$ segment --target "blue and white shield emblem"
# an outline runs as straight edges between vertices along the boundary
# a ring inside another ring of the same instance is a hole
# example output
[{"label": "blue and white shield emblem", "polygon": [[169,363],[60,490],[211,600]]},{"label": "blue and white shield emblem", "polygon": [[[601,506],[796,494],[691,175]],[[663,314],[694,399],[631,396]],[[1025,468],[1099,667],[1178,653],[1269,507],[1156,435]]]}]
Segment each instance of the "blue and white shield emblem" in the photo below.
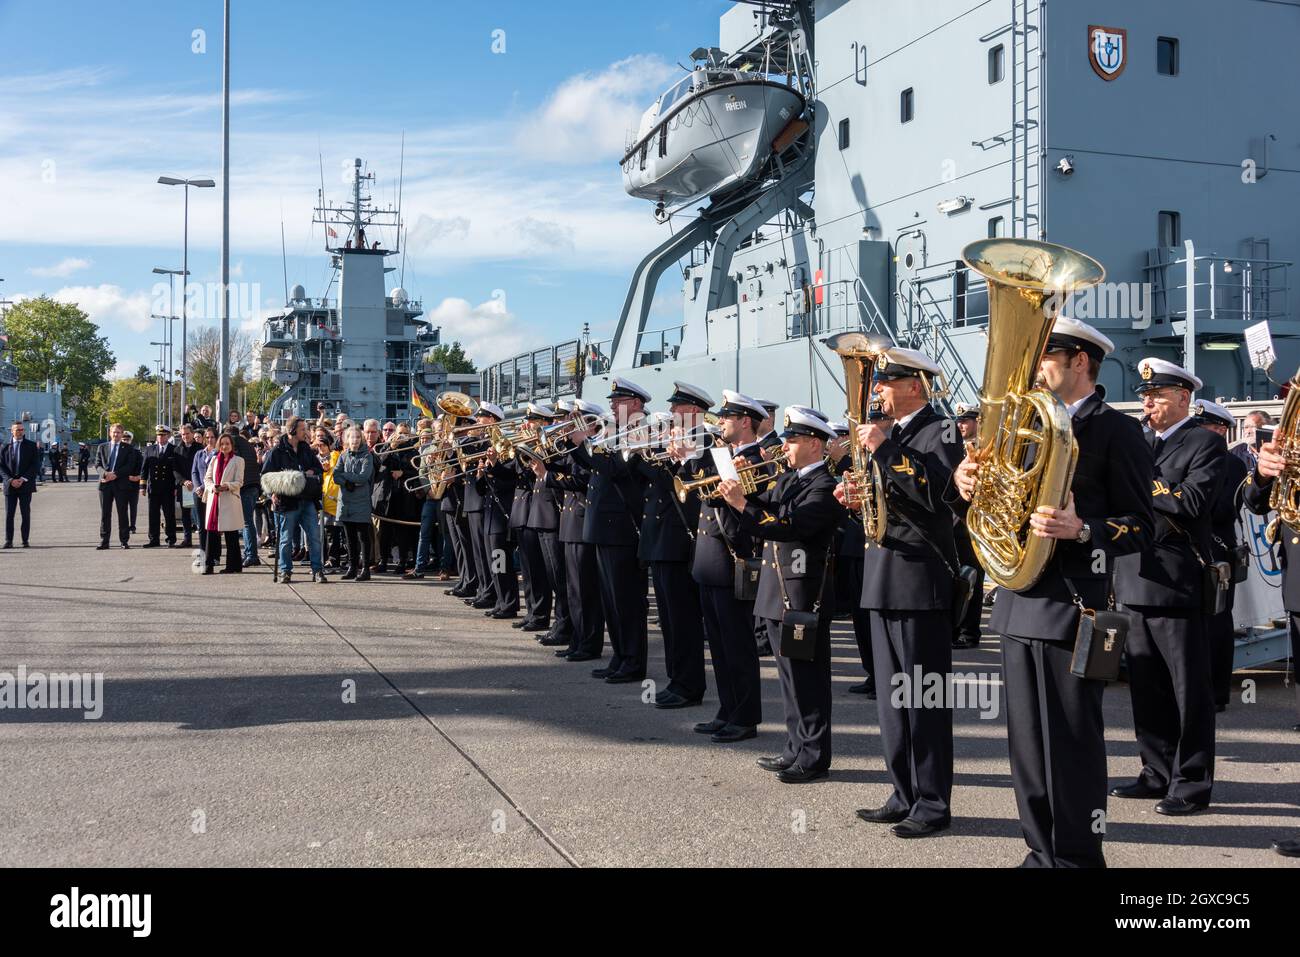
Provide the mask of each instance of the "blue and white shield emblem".
[{"label": "blue and white shield emblem", "polygon": [[1122,73],[1126,65],[1127,29],[1092,25],[1088,29],[1090,63],[1097,74],[1104,80],[1114,80]]}]

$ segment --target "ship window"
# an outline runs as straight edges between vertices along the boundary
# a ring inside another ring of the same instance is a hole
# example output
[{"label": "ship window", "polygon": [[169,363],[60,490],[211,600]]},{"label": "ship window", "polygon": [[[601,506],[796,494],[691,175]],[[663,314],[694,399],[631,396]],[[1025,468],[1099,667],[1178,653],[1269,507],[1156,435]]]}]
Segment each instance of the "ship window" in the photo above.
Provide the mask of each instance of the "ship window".
[{"label": "ship window", "polygon": [[1157,71],[1159,75],[1174,76],[1178,75],[1179,69],[1179,42],[1177,38],[1163,37],[1157,37]]},{"label": "ship window", "polygon": [[989,218],[988,223],[987,238],[1000,238],[1005,236],[1005,223],[1004,218],[1000,216]]},{"label": "ship window", "polygon": [[901,92],[900,99],[900,121],[904,123],[911,121],[914,115],[914,93],[913,88],[909,88]]},{"label": "ship window", "polygon": [[988,83],[992,85],[1002,81],[1005,75],[1005,53],[1004,46],[1000,44],[988,50]]},{"label": "ship window", "polygon": [[838,145],[840,150],[844,150],[848,148],[850,143],[850,122],[849,118],[845,118],[840,121],[838,128]]},{"label": "ship window", "polygon": [[1175,211],[1158,211],[1158,237],[1157,244],[1161,247],[1174,247],[1181,244],[1181,235],[1180,214]]}]

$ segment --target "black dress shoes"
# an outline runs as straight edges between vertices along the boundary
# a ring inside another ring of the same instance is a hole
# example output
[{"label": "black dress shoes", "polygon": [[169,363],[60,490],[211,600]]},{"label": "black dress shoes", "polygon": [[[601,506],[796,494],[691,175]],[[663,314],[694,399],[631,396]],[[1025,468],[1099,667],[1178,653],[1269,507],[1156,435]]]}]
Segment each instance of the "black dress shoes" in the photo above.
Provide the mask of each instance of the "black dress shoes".
[{"label": "black dress shoes", "polygon": [[96,546],[96,550],[107,550],[111,547],[107,542],[99,544],[101,545]]},{"label": "black dress shoes", "polygon": [[578,651],[565,654],[566,659],[571,662],[584,662],[599,659],[599,655]]},{"label": "black dress shoes", "polygon": [[874,700],[876,695],[875,685],[873,679],[869,679],[858,684],[853,685],[848,688],[848,693],[865,695]]},{"label": "black dress shoes", "polygon": [[532,622],[525,622],[522,626],[522,630],[530,632],[541,631],[550,629],[550,624],[549,620],[540,620]]},{"label": "black dress shoes", "polygon": [[1163,798],[1166,793],[1166,789],[1158,789],[1140,778],[1130,783],[1113,787],[1109,792],[1110,796],[1121,798],[1138,799]]},{"label": "black dress shoes", "polygon": [[489,617],[500,620],[513,619],[517,617],[517,612],[501,610],[503,611],[494,611],[490,613]]},{"label": "black dress shoes", "polygon": [[905,810],[895,809],[886,806],[868,809],[858,809],[855,813],[858,818],[868,823],[887,824],[896,824],[907,819],[909,813]]},{"label": "black dress shoes", "polygon": [[702,734],[713,735],[723,730],[728,725],[723,721],[718,719],[714,719],[708,722],[697,723],[693,728],[694,732]]},{"label": "black dress shoes", "polygon": [[537,640],[539,644],[546,647],[554,647],[563,646],[567,648],[569,641],[567,638],[548,635]]},{"label": "black dress shoes", "polygon": [[782,772],[792,767],[793,762],[789,762],[780,757],[772,756],[766,756],[757,759],[756,764],[761,768],[768,771],[776,773]]},{"label": "black dress shoes", "polygon": [[610,676],[613,672],[610,667],[606,666],[606,667],[598,668],[591,670],[591,677],[599,679],[604,679]]},{"label": "black dress shoes", "polygon": [[131,547],[129,543],[124,542],[119,546],[123,549],[126,550],[126,549],[130,549]]},{"label": "black dress shoes", "polygon": [[1280,855],[1288,857],[1300,857],[1300,839],[1280,839],[1272,842],[1272,849]]},{"label": "black dress shoes", "polygon": [[614,684],[633,683],[645,680],[645,671],[640,672],[621,672],[609,674],[605,679],[606,683]]},{"label": "black dress shoes", "polygon": [[513,623],[511,627],[515,629],[520,629],[524,627],[529,622],[526,620],[520,620]]},{"label": "black dress shoes", "polygon": [[140,547],[147,548],[157,548],[161,547],[160,543],[152,541],[148,541]]},{"label": "black dress shoes", "polygon": [[23,541],[20,545],[24,548],[29,548],[30,546],[29,542],[27,541]]},{"label": "black dress shoes", "polygon": [[921,822],[908,818],[891,827],[891,833],[900,838],[920,838],[933,836],[949,829],[951,823],[947,821],[936,824]]},{"label": "black dress shoes", "polygon": [[711,736],[710,740],[715,743],[733,743],[757,737],[757,731],[755,727],[734,725],[729,724],[724,726]]},{"label": "black dress shoes", "polygon": [[5,549],[11,549],[14,547],[12,542],[5,542],[2,547]]},{"label": "black dress shoes", "polygon": [[489,600],[481,601],[475,600],[467,600],[467,604],[476,609],[491,609],[495,608],[495,600]]},{"label": "black dress shoes", "polygon": [[655,707],[662,709],[674,709],[688,707],[698,705],[702,703],[702,698],[688,698],[674,692],[666,692],[655,698]]},{"label": "black dress shoes", "polygon": [[778,780],[783,783],[794,784],[808,783],[828,777],[828,769],[808,769],[795,764],[777,773]]},{"label": "black dress shoes", "polygon": [[1208,804],[1200,803],[1194,803],[1178,797],[1166,797],[1155,806],[1156,813],[1169,816],[1186,816],[1208,809]]}]

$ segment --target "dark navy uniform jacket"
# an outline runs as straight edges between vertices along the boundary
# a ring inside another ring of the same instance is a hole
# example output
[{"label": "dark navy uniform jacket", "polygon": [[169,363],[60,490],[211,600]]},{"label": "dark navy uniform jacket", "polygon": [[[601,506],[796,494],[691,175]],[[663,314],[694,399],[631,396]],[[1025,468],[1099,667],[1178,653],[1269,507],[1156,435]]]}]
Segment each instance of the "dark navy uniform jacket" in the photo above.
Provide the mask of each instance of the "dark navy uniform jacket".
[{"label": "dark navy uniform jacket", "polygon": [[822,462],[802,477],[795,469],[782,472],[773,488],[751,495],[740,518],[740,525],[753,536],[764,541],[763,562],[754,612],[757,617],[780,620],[786,607],[796,611],[810,611],[822,600],[832,553],[833,536],[845,510],[834,498],[835,482]]},{"label": "dark navy uniform jacket", "polygon": [[998,589],[988,627],[995,633],[1019,637],[1074,642],[1080,614],[1064,579],[1068,576],[1087,607],[1101,611],[1108,607],[1112,577],[1118,557],[1150,549],[1154,528],[1151,491],[1152,452],[1138,422],[1108,405],[1095,392],[1074,414],[1071,425],[1080,451],[1071,487],[1076,513],[1092,529],[1089,543],[1057,539],[1050,561],[1038,583],[1020,592]]},{"label": "dark navy uniform jacket", "polygon": [[644,499],[644,479],[634,475],[620,453],[607,451],[590,452],[584,444],[575,445],[570,454],[574,461],[590,471],[584,527],[584,542],[597,545],[637,547]]},{"label": "dark navy uniform jacket", "polygon": [[[1279,522],[1277,536],[1280,547],[1280,562],[1283,569],[1283,600],[1285,609],[1290,613],[1300,613],[1300,572],[1292,573],[1290,568],[1300,569],[1300,530]],[[1267,515],[1270,511],[1269,500],[1276,479],[1262,477],[1256,470],[1248,474],[1242,487],[1242,495],[1247,508],[1258,515]]]},{"label": "dark navy uniform jacket", "polygon": [[563,543],[580,544],[586,541],[583,537],[590,470],[575,462],[571,454],[566,454],[553,459],[547,463],[546,488],[554,494],[558,492],[562,497],[559,515],[559,541]]},{"label": "dark navy uniform jacket", "polygon": [[700,505],[698,495],[690,495],[686,503],[677,502],[673,479],[679,471],[675,463],[650,463],[640,454],[632,456],[628,465],[646,482],[638,559],[647,562],[691,562],[694,533],[697,524]]},{"label": "dark navy uniform jacket", "polygon": [[[698,502],[699,513],[696,527],[695,550],[692,565],[692,576],[698,584],[716,587],[733,588],[735,581],[735,558],[747,559],[757,557],[761,543],[754,540],[742,526],[738,514],[720,500]],[[683,464],[681,473],[684,481],[693,481],[716,473],[711,455],[707,453]],[[760,446],[753,442],[739,454],[749,462],[762,462]],[[699,499],[698,494],[689,497]]]},{"label": "dark navy uniform jacket", "polygon": [[[885,611],[949,610],[953,602],[953,573],[958,566],[954,542],[954,514],[947,501],[954,468],[965,457],[957,425],[926,404],[901,428],[896,424],[874,453],[884,481],[887,517],[886,534],[882,543],[869,542],[865,552],[861,608]],[[899,519],[905,513],[917,530]]]},{"label": "dark navy uniform jacket", "polygon": [[1155,453],[1154,467],[1149,489],[1155,523],[1154,541],[1139,552],[1122,555],[1115,561],[1115,589],[1117,601],[1127,605],[1198,611],[1202,607],[1203,561],[1212,561],[1212,510],[1224,478],[1227,449],[1224,438],[1190,421],[1178,427]]}]

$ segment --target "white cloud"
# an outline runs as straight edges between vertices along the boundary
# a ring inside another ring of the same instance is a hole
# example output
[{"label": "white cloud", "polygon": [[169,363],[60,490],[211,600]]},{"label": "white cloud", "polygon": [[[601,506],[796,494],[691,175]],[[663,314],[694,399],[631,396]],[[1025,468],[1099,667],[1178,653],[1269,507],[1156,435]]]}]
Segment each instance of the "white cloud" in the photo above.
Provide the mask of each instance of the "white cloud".
[{"label": "white cloud", "polygon": [[636,55],[616,62],[600,72],[587,72],[569,78],[551,95],[537,117],[523,127],[517,139],[519,148],[544,159],[568,163],[589,163],[595,160],[616,160],[622,157],[629,130],[635,130],[641,116],[673,77],[682,73],[679,68],[654,56]]},{"label": "white cloud", "polygon": [[427,312],[425,317],[441,329],[441,342],[449,344],[456,340],[461,343],[467,356],[480,368],[491,363],[548,343],[548,339],[531,330],[508,309],[505,295],[499,291],[492,298],[476,306],[462,298],[445,298],[435,307]]},{"label": "white cloud", "polygon": [[45,278],[51,277],[64,278],[75,272],[83,270],[92,265],[92,260],[69,257],[54,265],[45,267],[31,267],[26,271],[33,275]]},{"label": "white cloud", "polygon": [[115,329],[127,329],[137,333],[147,331],[155,321],[150,318],[153,302],[150,293],[143,291],[127,292],[117,285],[101,284],[97,286],[64,287],[52,294],[51,298],[60,302],[77,304],[107,335]]}]

